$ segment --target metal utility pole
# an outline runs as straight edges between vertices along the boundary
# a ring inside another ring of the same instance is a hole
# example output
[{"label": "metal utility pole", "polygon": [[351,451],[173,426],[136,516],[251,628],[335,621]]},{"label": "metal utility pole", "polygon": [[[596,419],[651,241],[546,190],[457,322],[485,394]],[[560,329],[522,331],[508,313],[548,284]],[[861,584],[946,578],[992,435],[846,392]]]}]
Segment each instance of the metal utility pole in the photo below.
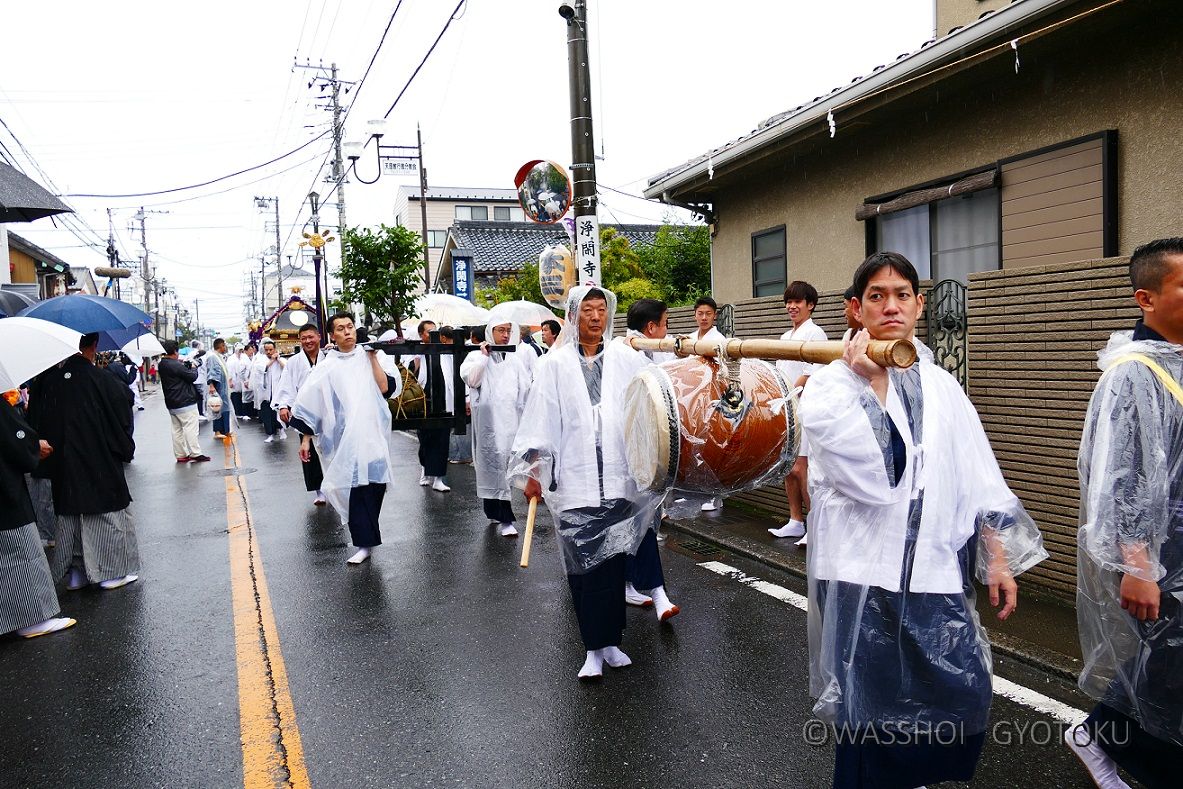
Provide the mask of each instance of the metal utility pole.
[{"label": "metal utility pole", "polygon": [[266,303],[265,262],[264,254],[260,254],[260,275],[261,279],[260,284],[260,302],[261,306],[260,313],[261,317],[265,313],[267,308]]},{"label": "metal utility pole", "polygon": [[424,293],[431,293],[430,250],[427,222],[426,193],[428,188],[426,172],[423,161],[423,148],[421,130],[417,123],[417,146],[420,183],[420,200],[422,231],[424,247]]},{"label": "metal utility pole", "polygon": [[571,175],[573,182],[573,215],[576,227],[575,248],[581,282],[591,279],[599,285],[600,273],[600,243],[597,210],[596,180],[589,58],[587,13],[589,0],[574,0],[560,6],[559,13],[567,21],[572,154]]},{"label": "metal utility pole", "polygon": [[143,307],[146,314],[149,310],[149,283],[151,279],[151,274],[149,269],[148,254],[148,249],[146,241],[146,214],[142,205],[134,217],[140,222],[141,241],[143,248],[143,252],[141,274],[143,282]]}]

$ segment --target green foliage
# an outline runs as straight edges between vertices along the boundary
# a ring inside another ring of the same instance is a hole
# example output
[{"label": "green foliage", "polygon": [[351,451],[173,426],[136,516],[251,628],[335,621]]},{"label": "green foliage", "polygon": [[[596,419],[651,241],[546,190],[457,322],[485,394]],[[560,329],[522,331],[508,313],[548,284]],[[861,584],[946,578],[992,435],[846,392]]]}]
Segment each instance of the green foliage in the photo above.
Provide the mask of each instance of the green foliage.
[{"label": "green foliage", "polygon": [[642,247],[639,251],[641,265],[645,275],[662,293],[661,298],[671,307],[692,304],[699,297],[710,293],[710,246],[709,229],[705,226],[675,225],[665,225],[658,231],[654,246]]},{"label": "green foliage", "polygon": [[[619,234],[614,227],[601,227],[601,268],[603,285],[618,296],[618,312],[624,312],[639,298],[654,298],[664,300],[670,307],[691,304],[699,297],[710,293],[710,244],[708,227],[702,226],[664,225],[658,232],[655,245],[634,248],[626,237]],[[506,300],[523,299],[545,304],[538,281],[538,265],[537,261],[524,264],[519,274],[501,279],[495,288],[478,288],[476,301],[486,308]]]},{"label": "green foliage", "polygon": [[392,323],[401,331],[402,320],[411,312],[417,293],[423,287],[422,266],[424,246],[420,235],[405,227],[390,227],[382,224],[377,232],[367,228],[347,228],[342,238],[344,253],[341,269],[334,273],[343,280],[339,297],[331,302],[331,309],[346,309],[355,302],[362,305],[371,323]]},{"label": "green foliage", "polygon": [[226,342],[229,348],[233,348],[237,345],[242,343],[242,339],[237,335],[232,335],[224,339]]}]

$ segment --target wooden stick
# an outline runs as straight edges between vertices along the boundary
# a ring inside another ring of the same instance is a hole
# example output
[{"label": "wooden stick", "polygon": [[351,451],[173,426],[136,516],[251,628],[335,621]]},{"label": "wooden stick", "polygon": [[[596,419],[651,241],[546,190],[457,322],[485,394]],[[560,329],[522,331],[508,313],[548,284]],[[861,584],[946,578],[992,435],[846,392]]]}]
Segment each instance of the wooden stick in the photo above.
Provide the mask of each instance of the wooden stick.
[{"label": "wooden stick", "polygon": [[[750,340],[732,339],[724,342],[726,353],[733,358],[752,358],[827,363],[842,358],[845,344],[841,341],[809,341],[756,339]],[[908,368],[917,360],[917,352],[910,340],[871,340],[866,353],[872,360],[884,367]],[[695,341],[687,338],[680,341],[676,336],[656,339],[634,337],[628,340],[635,349],[679,353],[683,355],[716,356],[716,341]]]},{"label": "wooden stick", "polygon": [[524,568],[528,567],[532,538],[538,503],[539,499],[535,497],[530,499],[523,543],[522,554],[520,562],[520,567]]}]

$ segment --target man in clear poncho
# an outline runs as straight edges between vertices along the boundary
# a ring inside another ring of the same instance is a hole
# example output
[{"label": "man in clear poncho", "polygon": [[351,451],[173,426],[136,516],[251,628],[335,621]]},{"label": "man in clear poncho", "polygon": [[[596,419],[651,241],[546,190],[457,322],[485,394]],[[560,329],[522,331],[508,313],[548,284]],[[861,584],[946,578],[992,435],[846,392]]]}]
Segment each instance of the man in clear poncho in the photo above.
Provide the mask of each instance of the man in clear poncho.
[{"label": "man in clear poncho", "polygon": [[[470,390],[475,472],[478,495],[482,498],[484,513],[491,523],[499,524],[499,534],[504,537],[516,537],[518,533],[511,504],[511,489],[506,476],[512,445],[530,387],[530,372],[518,354],[534,356],[532,349],[519,344],[519,329],[516,323],[493,317],[485,327],[485,341],[481,343],[481,350],[467,355],[460,368],[461,377]],[[513,353],[491,351],[489,345],[517,345],[517,351]]]},{"label": "man in clear poncho", "polygon": [[619,343],[610,342],[616,298],[609,290],[578,285],[568,295],[564,325],[556,345],[535,365],[535,377],[525,409],[528,416],[518,429],[508,474],[511,482],[523,488],[527,498],[545,498],[556,526],[558,542],[587,656],[578,676],[582,679],[601,678],[604,662],[617,669],[632,662],[620,649],[625,622],[626,559],[633,554],[651,524],[662,497],[637,488],[627,467],[622,403],[628,383],[648,361]]},{"label": "man in clear poncho", "polygon": [[334,346],[309,374],[292,405],[292,425],[301,435],[300,460],[309,462],[312,436],[316,437],[324,474],[322,489],[329,503],[348,524],[352,541],[358,550],[346,561],[350,564],[360,564],[369,558],[374,547],[381,544],[379,516],[387,485],[392,481],[389,435],[391,430],[391,414],[386,403],[386,395],[402,383],[383,372],[374,352],[358,347],[352,316],[348,313],[336,313],[326,323]]},{"label": "man in clear poncho", "polygon": [[1154,241],[1135,250],[1130,263],[1131,280],[1142,316],[1133,330],[1114,333],[1099,359],[1103,373],[1088,407],[1078,462],[1081,485],[1077,610],[1084,665],[1080,687],[1100,702],[1085,722],[1066,733],[1066,744],[1080,757],[1099,787],[1126,787],[1115,770],[1115,762],[1148,787],[1177,786],[1179,765],[1183,763],[1183,524],[1183,237]]},{"label": "man in clear poncho", "polygon": [[811,535],[808,552],[810,679],[815,714],[836,727],[835,787],[911,787],[972,777],[983,745],[992,694],[990,647],[975,610],[974,576],[987,586],[1002,619],[1015,611],[1017,586],[1013,578],[1046,557],[1039,531],[1004,481],[976,412],[955,379],[932,362],[931,354],[917,342],[920,360],[908,370],[881,368],[865,355],[869,340],[910,339],[924,306],[915,269],[902,255],[888,252],[871,255],[856,271],[857,308],[865,330],[846,341],[845,356],[814,373],[800,403],[800,418],[810,446]]}]

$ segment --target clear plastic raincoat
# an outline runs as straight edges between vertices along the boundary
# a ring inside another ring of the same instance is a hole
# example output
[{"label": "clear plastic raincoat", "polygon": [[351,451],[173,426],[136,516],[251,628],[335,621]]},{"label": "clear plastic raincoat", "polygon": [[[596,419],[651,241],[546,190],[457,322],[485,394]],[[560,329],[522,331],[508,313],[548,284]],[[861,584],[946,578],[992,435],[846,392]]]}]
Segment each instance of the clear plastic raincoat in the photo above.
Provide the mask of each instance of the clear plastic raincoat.
[{"label": "clear plastic raincoat", "polygon": [[469,352],[461,364],[460,373],[470,392],[475,471],[478,496],[484,499],[511,500],[507,473],[513,442],[530,387],[530,372],[518,358],[519,354],[534,356],[532,349],[519,345],[519,330],[516,323],[495,318],[486,325],[485,336],[492,345],[493,327],[509,324],[509,344],[518,347],[514,353],[491,352],[488,356],[481,352]]},{"label": "clear plastic raincoat", "polygon": [[376,385],[367,352],[357,347],[348,354],[332,351],[327,352],[324,359],[314,367],[301,388],[292,407],[293,415],[303,421],[314,434],[325,474],[321,488],[327,499],[343,520],[347,519],[350,489],[370,484],[392,482],[389,436],[391,431],[391,414],[383,395]]},{"label": "clear plastic raincoat", "polygon": [[931,732],[948,723],[966,736],[985,732],[991,698],[991,659],[988,641],[975,612],[973,578],[986,583],[1017,575],[1047,557],[1039,531],[1004,481],[977,414],[956,381],[932,361],[931,352],[918,343],[919,362],[908,370],[891,370],[886,407],[881,406],[868,383],[839,360],[814,373],[802,396],[799,415],[810,446],[810,543],[808,557],[809,599],[810,687],[818,717],[834,724],[864,729]]},{"label": "clear plastic raincoat", "polygon": [[[1183,458],[1183,346],[1155,340],[1133,340],[1130,332],[1117,332],[1100,355],[1101,378],[1089,404],[1078,462],[1081,485],[1080,527],[1078,545],[1078,620],[1084,663],[1080,687],[1107,706],[1136,719],[1145,731],[1158,738],[1183,745]],[[1157,583],[1161,592],[1159,619],[1140,622],[1121,608],[1120,583],[1125,573]]]},{"label": "clear plastic raincoat", "polygon": [[523,488],[527,477],[538,478],[557,529],[563,562],[568,574],[583,574],[617,553],[634,554],[645,532],[650,527],[662,497],[649,491],[639,491],[626,465],[623,396],[634,374],[648,364],[648,359],[611,340],[616,295],[601,288],[608,301],[603,347],[592,356],[582,356],[578,340],[578,309],[591,288],[579,285],[569,292],[564,325],[556,344],[534,366],[534,380],[525,408],[525,415],[514,441],[508,475],[510,483]]}]

